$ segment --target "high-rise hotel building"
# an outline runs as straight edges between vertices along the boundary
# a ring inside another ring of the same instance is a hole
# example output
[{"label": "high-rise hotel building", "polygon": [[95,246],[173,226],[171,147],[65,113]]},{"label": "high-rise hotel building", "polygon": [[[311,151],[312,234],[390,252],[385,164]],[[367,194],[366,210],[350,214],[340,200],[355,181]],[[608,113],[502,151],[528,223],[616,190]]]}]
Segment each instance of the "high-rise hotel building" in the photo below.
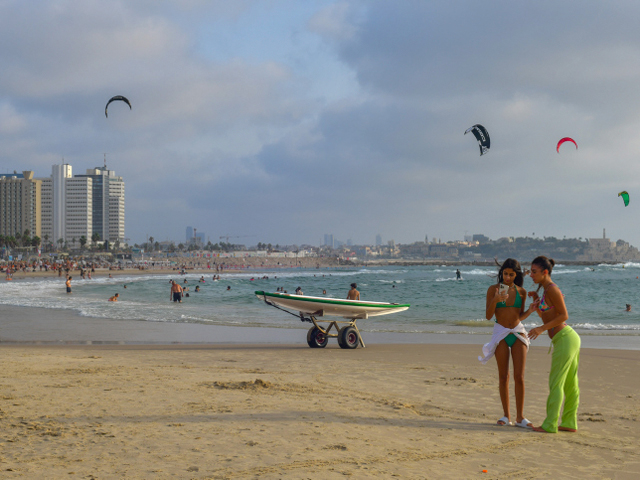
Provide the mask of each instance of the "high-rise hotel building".
[{"label": "high-rise hotel building", "polygon": [[33,177],[34,171],[25,171],[20,174],[16,173],[10,174],[0,174],[0,235],[7,236],[14,236],[18,234],[22,234],[28,229],[31,236],[41,236],[41,182]]},{"label": "high-rise hotel building", "polygon": [[42,185],[41,205],[42,217],[42,238],[47,238],[54,243],[61,239],[67,242],[78,242],[83,235],[89,242],[94,233],[98,233],[101,240],[107,240],[112,243],[117,241],[124,242],[124,181],[113,172],[104,167],[87,170],[85,175],[72,176],[72,167],[67,164],[52,166],[52,176],[41,179]]}]

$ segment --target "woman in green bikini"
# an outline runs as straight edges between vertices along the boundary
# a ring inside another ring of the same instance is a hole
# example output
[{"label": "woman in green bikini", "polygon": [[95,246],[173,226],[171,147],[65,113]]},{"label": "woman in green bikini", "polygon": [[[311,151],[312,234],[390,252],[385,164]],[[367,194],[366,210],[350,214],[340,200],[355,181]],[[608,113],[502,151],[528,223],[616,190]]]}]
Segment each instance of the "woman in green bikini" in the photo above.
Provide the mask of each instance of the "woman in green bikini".
[{"label": "woman in green bikini", "polygon": [[[521,318],[525,313],[525,301],[528,293],[522,288],[523,282],[523,273],[518,260],[508,258],[502,265],[498,274],[498,283],[489,287],[486,296],[486,317],[489,321],[495,314],[495,323],[492,340],[483,347],[483,357],[478,357],[482,363],[486,363],[491,356],[495,354],[499,376],[499,391],[504,412],[504,416],[498,420],[497,425],[511,425],[510,418],[509,385],[509,363],[510,355],[513,360],[516,406],[516,426],[527,428],[532,428],[531,422],[525,418],[523,413],[525,388],[524,387],[524,370],[529,343],[524,326],[521,323]],[[508,286],[508,290],[504,294],[500,292],[500,284]]]},{"label": "woman in green bikini", "polygon": [[[531,278],[543,291],[541,298],[535,291],[528,294],[533,297],[533,305],[537,307],[537,312],[544,325],[531,329],[528,335],[530,339],[535,340],[542,332],[547,331],[553,346],[553,351],[549,382],[549,394],[547,402],[547,417],[541,426],[532,428],[538,432],[556,433],[558,430],[572,432],[577,431],[577,412],[579,401],[578,370],[581,340],[579,336],[566,322],[568,315],[563,296],[557,285],[551,281],[550,275],[555,264],[554,260],[540,255],[533,260],[530,273]],[[560,426],[558,423],[564,398],[564,405]]]}]

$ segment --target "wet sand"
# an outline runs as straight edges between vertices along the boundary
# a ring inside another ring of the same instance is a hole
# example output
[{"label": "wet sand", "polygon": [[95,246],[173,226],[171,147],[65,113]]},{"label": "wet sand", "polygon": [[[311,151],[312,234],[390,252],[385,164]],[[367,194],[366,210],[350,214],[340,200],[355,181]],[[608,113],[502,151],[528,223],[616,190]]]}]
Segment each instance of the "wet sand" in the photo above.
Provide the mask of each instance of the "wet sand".
[{"label": "wet sand", "polygon": [[[493,362],[483,367],[477,360],[479,345],[372,345],[365,349],[341,350],[332,342],[326,349],[311,349],[303,345],[168,345],[0,346],[2,369],[0,373],[0,472],[8,478],[294,478],[392,478],[636,478],[640,473],[639,433],[640,391],[637,373],[640,361],[639,351],[582,349],[580,370],[581,394],[579,433],[540,434],[514,427],[493,426],[502,413],[497,389],[497,372]],[[543,420],[550,358],[545,347],[534,347],[527,357],[525,415],[537,425]]]}]

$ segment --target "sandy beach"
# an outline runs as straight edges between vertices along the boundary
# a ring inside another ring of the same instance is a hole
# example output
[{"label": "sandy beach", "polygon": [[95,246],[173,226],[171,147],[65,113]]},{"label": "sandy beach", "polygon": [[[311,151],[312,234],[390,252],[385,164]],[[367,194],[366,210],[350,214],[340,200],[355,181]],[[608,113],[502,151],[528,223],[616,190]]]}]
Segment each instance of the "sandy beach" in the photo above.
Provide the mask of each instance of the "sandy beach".
[{"label": "sandy beach", "polygon": [[[310,349],[302,345],[141,345],[73,346],[1,345],[0,352],[3,368],[0,377],[0,470],[3,478],[339,478],[350,475],[354,478],[636,478],[640,473],[639,434],[640,396],[637,373],[640,357],[639,351],[583,349],[580,369],[581,397],[579,433],[540,434],[514,427],[493,426],[501,414],[495,364],[480,365],[477,359],[480,345],[375,345],[347,352],[332,343],[325,349]],[[537,425],[543,420],[550,360],[545,347],[533,347],[527,361],[525,415]]]}]

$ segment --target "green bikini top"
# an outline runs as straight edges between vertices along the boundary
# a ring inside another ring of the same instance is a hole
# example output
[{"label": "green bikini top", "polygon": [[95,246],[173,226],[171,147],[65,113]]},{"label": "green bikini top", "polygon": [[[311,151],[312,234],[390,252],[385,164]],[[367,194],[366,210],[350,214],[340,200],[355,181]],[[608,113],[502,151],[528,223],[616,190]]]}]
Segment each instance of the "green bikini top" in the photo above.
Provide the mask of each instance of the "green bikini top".
[{"label": "green bikini top", "polygon": [[512,308],[521,308],[522,306],[522,299],[518,291],[517,287],[514,286],[516,293],[515,297],[514,304],[509,306],[506,305],[506,302],[499,302],[497,303],[495,308],[503,308],[507,307]]}]

